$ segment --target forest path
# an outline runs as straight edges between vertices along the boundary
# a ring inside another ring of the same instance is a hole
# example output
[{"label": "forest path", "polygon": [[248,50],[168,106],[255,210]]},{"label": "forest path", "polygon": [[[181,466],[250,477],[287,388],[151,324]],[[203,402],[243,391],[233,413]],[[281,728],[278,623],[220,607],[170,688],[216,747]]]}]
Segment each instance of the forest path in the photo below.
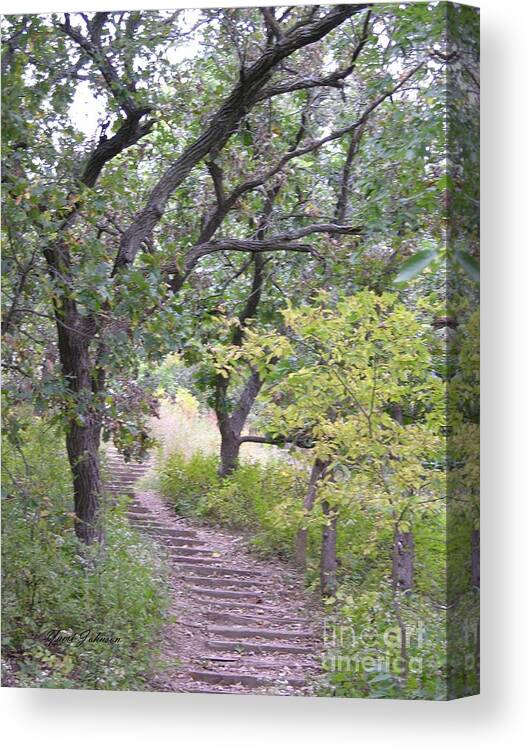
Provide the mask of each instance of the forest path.
[{"label": "forest path", "polygon": [[168,666],[156,674],[151,684],[152,689],[173,692],[240,693],[286,695],[311,695],[314,681],[321,672],[322,641],[322,617],[318,602],[307,595],[298,572],[279,561],[260,561],[246,551],[243,538],[221,529],[206,527],[193,520],[177,517],[156,491],[139,489],[136,482],[154,467],[151,461],[143,464],[125,463],[114,449],[106,451],[110,479],[106,489],[115,494],[128,494],[133,498],[128,510],[130,524],[137,530],[155,539],[170,567],[171,617],[163,632],[162,659]]}]

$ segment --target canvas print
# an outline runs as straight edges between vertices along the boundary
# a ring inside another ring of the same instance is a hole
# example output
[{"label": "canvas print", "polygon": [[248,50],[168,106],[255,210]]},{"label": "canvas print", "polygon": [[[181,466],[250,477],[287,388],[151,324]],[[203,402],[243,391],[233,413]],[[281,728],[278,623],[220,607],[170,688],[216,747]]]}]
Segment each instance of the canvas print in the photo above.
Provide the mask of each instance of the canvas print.
[{"label": "canvas print", "polygon": [[207,8],[5,15],[2,19],[2,264],[3,277],[2,508],[2,682],[8,687],[443,700],[479,693],[479,14],[470,6],[435,2]]}]

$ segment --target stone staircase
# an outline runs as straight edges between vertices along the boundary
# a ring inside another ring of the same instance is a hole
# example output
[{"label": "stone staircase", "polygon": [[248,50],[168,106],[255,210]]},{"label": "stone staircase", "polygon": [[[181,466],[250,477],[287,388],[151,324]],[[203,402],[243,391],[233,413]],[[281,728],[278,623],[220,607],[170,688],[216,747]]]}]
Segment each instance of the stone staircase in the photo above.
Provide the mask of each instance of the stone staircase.
[{"label": "stone staircase", "polygon": [[212,692],[292,694],[311,694],[313,679],[321,673],[321,643],[314,604],[310,602],[294,572],[275,564],[261,562],[246,553],[240,539],[224,531],[205,528],[187,519],[177,518],[155,492],[135,490],[136,483],[152,465],[152,461],[141,464],[125,463],[115,450],[109,450],[107,464],[111,478],[107,485],[108,492],[132,495],[127,515],[132,526],[157,542],[171,569],[172,621],[166,627],[164,657],[176,664],[157,676],[154,689],[178,692]]},{"label": "stone staircase", "polygon": [[135,462],[126,462],[113,446],[105,446],[105,464],[107,473],[109,478],[106,484],[106,490],[109,495],[125,495],[134,496],[135,488],[138,481],[145,475],[147,471],[153,468],[155,462],[150,457],[145,461],[141,463]]}]

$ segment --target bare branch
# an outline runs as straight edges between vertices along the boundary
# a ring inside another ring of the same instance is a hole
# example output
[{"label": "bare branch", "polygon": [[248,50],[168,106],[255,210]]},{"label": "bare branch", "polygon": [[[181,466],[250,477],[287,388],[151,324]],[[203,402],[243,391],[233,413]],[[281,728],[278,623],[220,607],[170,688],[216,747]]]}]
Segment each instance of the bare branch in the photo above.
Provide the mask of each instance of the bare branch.
[{"label": "bare branch", "polygon": [[101,139],[98,145],[89,158],[81,177],[81,182],[90,188],[94,186],[105,164],[126,149],[133,145],[150,132],[155,123],[155,119],[149,119],[141,125],[140,120],[152,110],[148,106],[137,110],[130,114],[114,136],[109,139]]},{"label": "bare branch", "polygon": [[361,127],[352,132],[342,173],[339,197],[337,203],[335,215],[336,221],[341,223],[344,222],[346,216],[350,189],[351,169],[354,158],[358,152],[361,139],[364,128]]},{"label": "bare branch", "polygon": [[284,34],[278,21],[275,16],[275,9],[272,7],[261,7],[260,11],[263,16],[267,30],[267,42],[269,45],[273,43],[273,40],[279,41],[283,38]]}]

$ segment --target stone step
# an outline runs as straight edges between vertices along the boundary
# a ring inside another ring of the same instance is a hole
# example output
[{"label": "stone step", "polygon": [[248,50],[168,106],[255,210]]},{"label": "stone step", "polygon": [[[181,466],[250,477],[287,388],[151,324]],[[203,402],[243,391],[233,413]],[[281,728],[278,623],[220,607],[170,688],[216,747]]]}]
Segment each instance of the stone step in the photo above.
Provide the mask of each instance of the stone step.
[{"label": "stone step", "polygon": [[144,474],[137,476],[133,476],[129,474],[123,474],[116,472],[112,471],[105,474],[107,483],[112,483],[119,484],[123,482],[136,481]]},{"label": "stone step", "polygon": [[122,487],[131,488],[137,485],[138,480],[134,479],[128,480],[130,479],[118,479],[113,477],[111,481],[106,483],[106,487],[112,487],[117,488]]},{"label": "stone step", "polygon": [[147,472],[151,467],[144,465],[136,465],[124,464],[116,462],[111,461],[107,461],[104,468],[110,473],[137,473],[142,474]]},{"label": "stone step", "polygon": [[144,473],[151,470],[155,469],[155,464],[147,462],[142,464],[134,463],[128,463],[112,458],[106,457],[103,464],[104,469],[108,471],[123,471],[140,472]]},{"label": "stone step", "polygon": [[[211,555],[214,553],[208,548],[202,548],[186,546],[185,547],[177,546],[168,546],[167,550],[174,561],[177,557],[186,556],[197,556],[206,554]],[[210,558],[207,562],[211,562]]]},{"label": "stone step", "polygon": [[108,473],[113,474],[139,474],[139,475],[147,473],[152,467],[144,465],[134,465],[120,464],[116,462],[108,462],[108,460],[104,468]]},{"label": "stone step", "polygon": [[189,548],[203,545],[204,541],[191,536],[182,535],[180,530],[171,528],[153,526],[152,524],[134,522],[134,527],[145,531],[154,535],[163,537],[171,540],[175,544],[172,546]]},{"label": "stone step", "polygon": [[[248,601],[244,601],[221,599],[202,599],[200,595],[196,595],[198,600],[207,605],[209,609],[217,607],[223,610],[227,609],[248,611],[254,613],[266,613],[274,615],[280,614],[283,610],[275,605],[271,605],[260,603],[256,603]],[[189,589],[190,593],[193,594],[193,589]]]},{"label": "stone step", "polygon": [[207,683],[202,684],[197,682],[197,687],[191,687],[187,686],[185,690],[185,694],[208,694],[206,695],[215,694],[240,694],[240,689],[234,689],[233,686],[223,686],[219,685],[215,686],[208,685]]},{"label": "stone step", "polygon": [[261,625],[266,625],[299,628],[308,627],[309,621],[305,619],[299,619],[287,617],[275,617],[267,615],[251,615],[235,614],[227,612],[208,612],[207,615],[208,620],[215,623],[229,625],[246,625],[250,626]]},{"label": "stone step", "polygon": [[181,540],[185,540],[184,547],[188,542],[190,543],[198,538],[196,532],[178,528],[168,530],[167,526],[145,517],[140,517],[132,518],[128,516],[130,522],[137,528],[142,528],[153,533],[157,533],[163,536],[174,538],[178,541]]},{"label": "stone step", "polygon": [[131,513],[130,511],[127,511],[127,516],[129,521],[137,525],[152,525],[156,527],[162,525],[157,523],[156,519],[153,515]]},{"label": "stone step", "polygon": [[[202,549],[201,545],[203,545],[205,541],[197,538],[189,537],[182,537],[170,534],[169,537],[172,543],[170,550],[173,546],[177,546],[179,548],[194,548],[199,547]],[[160,536],[166,536],[165,532],[160,532]]]},{"label": "stone step", "polygon": [[130,480],[126,479],[117,479],[114,477],[110,481],[105,483],[105,487],[119,488],[124,487],[129,489],[133,488],[138,487],[139,480],[135,479]]},{"label": "stone step", "polygon": [[117,479],[114,477],[111,481],[106,483],[106,487],[119,488],[123,487],[128,488],[132,488],[138,485],[137,484],[138,480],[134,479],[130,480],[122,479]]},{"label": "stone step", "polygon": [[205,575],[228,576],[235,575],[248,577],[261,575],[257,570],[229,567],[225,566],[203,565],[199,564],[183,563],[179,567],[187,571]]},{"label": "stone step", "polygon": [[109,483],[120,484],[125,483],[129,484],[136,483],[143,479],[145,475],[143,472],[137,474],[112,472],[107,481]]},{"label": "stone step", "polygon": [[154,536],[159,537],[171,542],[170,549],[173,545],[179,548],[191,548],[203,546],[203,541],[192,537],[180,537],[175,534],[160,530],[153,530],[150,526],[135,523],[133,525],[135,529],[148,533]]},{"label": "stone step", "polygon": [[249,588],[262,585],[263,581],[255,579],[230,579],[221,577],[217,578],[198,576],[189,576],[185,578],[189,584],[216,588],[221,588],[226,587],[230,588],[234,587]]},{"label": "stone step", "polygon": [[261,591],[240,591],[232,590],[214,589],[198,587],[190,587],[190,591],[200,595],[214,598],[237,599],[235,600],[241,599],[250,603],[254,602],[255,603],[266,595]]},{"label": "stone step", "polygon": [[304,646],[274,642],[272,643],[258,643],[245,641],[208,640],[206,644],[211,649],[224,652],[230,652],[230,651],[250,653],[262,653],[275,652],[295,654],[308,654],[312,653],[312,649],[308,646]]},{"label": "stone step", "polygon": [[192,670],[188,673],[194,680],[210,684],[225,685],[240,685],[250,687],[275,686],[279,681],[284,682],[290,685],[300,687],[304,685],[305,681],[303,677],[293,676],[286,676],[284,677],[272,676],[255,675],[239,672],[196,670]]},{"label": "stone step", "polygon": [[[217,558],[212,557],[206,558],[202,558],[190,556],[187,554],[188,550],[186,549],[181,555],[180,553],[171,553],[171,560],[176,563],[185,563],[210,564],[214,563]],[[172,548],[172,552],[176,549],[178,548]],[[205,551],[209,553],[209,550],[205,550]],[[193,550],[193,554],[194,552],[197,550]]]},{"label": "stone step", "polygon": [[127,508],[127,512],[130,514],[141,515],[149,516],[152,515],[152,511],[147,508],[136,503],[130,503]]},{"label": "stone step", "polygon": [[238,655],[232,654],[228,656],[212,653],[214,654],[204,654],[197,658],[191,668],[201,666],[207,668],[211,663],[211,666],[224,665],[237,670],[242,665],[247,668],[252,670],[262,670],[282,672],[286,670],[292,670],[292,667],[312,669],[319,666],[318,658],[316,660],[298,655],[292,655],[293,659],[292,663],[288,663],[289,655],[279,656],[273,653],[261,655],[243,654]]},{"label": "stone step", "polygon": [[217,625],[210,625],[208,628],[208,634],[224,636],[231,638],[262,638],[268,640],[275,640],[280,641],[289,640],[314,639],[314,634],[310,631],[299,631],[271,630],[253,627],[229,627]]}]

